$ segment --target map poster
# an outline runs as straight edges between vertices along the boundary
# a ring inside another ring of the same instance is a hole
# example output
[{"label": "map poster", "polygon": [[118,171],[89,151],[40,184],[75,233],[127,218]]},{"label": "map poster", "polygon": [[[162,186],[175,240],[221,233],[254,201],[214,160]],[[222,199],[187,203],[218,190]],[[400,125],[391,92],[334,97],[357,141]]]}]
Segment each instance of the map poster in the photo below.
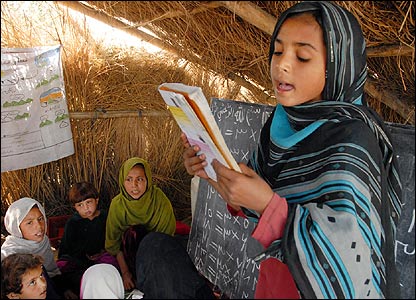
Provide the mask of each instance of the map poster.
[{"label": "map poster", "polygon": [[1,172],[23,169],[54,161],[74,154],[74,147],[64,86],[63,74],[61,58],[61,45],[55,46],[28,48],[1,48]]}]

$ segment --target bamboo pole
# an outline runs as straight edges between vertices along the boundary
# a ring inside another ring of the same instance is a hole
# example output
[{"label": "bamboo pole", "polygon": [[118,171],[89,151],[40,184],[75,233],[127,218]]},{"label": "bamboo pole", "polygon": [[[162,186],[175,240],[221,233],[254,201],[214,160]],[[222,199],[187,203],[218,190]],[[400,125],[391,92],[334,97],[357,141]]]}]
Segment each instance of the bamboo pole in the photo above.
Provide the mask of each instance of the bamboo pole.
[{"label": "bamboo pole", "polygon": [[381,46],[371,47],[367,47],[366,51],[367,53],[367,57],[382,57],[401,56],[412,56],[414,53],[414,49],[408,46],[404,45],[391,45],[387,46],[379,45]]},{"label": "bamboo pole", "polygon": [[375,83],[372,79],[368,78],[365,85],[365,91],[371,96],[379,101],[383,103],[395,111],[402,117],[407,120],[409,124],[414,125],[415,123],[415,113],[414,108],[407,107],[404,103],[399,100],[398,101],[399,97],[392,92],[387,90],[379,91],[376,87]]},{"label": "bamboo pole", "polygon": [[261,30],[271,35],[273,34],[274,28],[276,22],[276,18],[263,10],[259,8],[254,4],[249,1],[220,1],[223,5],[223,6],[242,18],[243,19]]},{"label": "bamboo pole", "polygon": [[125,110],[113,111],[99,110],[94,111],[76,112],[69,112],[70,118],[77,119],[99,119],[127,117],[165,117],[170,116],[170,112],[166,110],[167,111],[150,110],[146,111],[142,110],[131,111]]}]

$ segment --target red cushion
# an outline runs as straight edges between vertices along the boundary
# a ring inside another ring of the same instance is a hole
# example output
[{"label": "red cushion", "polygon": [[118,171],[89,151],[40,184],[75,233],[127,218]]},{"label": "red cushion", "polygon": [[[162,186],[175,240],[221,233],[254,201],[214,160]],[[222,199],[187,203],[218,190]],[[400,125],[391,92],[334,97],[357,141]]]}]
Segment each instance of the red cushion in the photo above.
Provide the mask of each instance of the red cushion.
[{"label": "red cushion", "polygon": [[58,237],[62,238],[64,233],[64,227],[59,227],[58,230]]},{"label": "red cushion", "polygon": [[190,233],[190,226],[180,221],[176,221],[176,229],[175,234],[184,235],[186,235]]}]

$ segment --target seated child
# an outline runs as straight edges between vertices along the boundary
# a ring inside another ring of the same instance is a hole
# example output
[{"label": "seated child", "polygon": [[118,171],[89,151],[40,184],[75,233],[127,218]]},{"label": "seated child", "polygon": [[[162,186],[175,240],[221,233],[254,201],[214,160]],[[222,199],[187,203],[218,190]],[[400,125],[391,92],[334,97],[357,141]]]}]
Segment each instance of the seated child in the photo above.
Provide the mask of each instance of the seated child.
[{"label": "seated child", "polygon": [[144,159],[137,157],[132,157],[124,162],[120,168],[118,181],[119,185],[119,194],[112,199],[109,209],[106,228],[106,234],[105,247],[108,252],[116,257],[119,264],[125,290],[130,290],[135,288],[135,282],[136,272],[135,263],[137,248],[142,238],[149,232],[162,232],[173,236],[176,228],[176,221],[172,205],[169,199],[157,185],[153,184],[151,168],[148,162]]},{"label": "seated child", "polygon": [[47,299],[47,284],[42,267],[43,259],[40,255],[29,254],[13,253],[1,261],[1,299]]},{"label": "seated child", "polygon": [[87,268],[97,263],[108,263],[118,267],[115,257],[109,254],[104,250],[107,212],[104,210],[97,209],[99,200],[99,195],[97,190],[94,185],[88,182],[77,182],[70,188],[68,197],[70,202],[76,211],[72,217],[66,223],[63,236],[59,248],[57,264],[66,279],[72,290],[79,295],[79,285],[83,274]]},{"label": "seated child", "polygon": [[13,253],[30,254],[36,254],[41,256],[43,260],[43,265],[47,273],[47,277],[55,283],[48,285],[48,293],[51,295],[58,292],[63,296],[65,291],[68,293],[68,297],[72,297],[71,291],[67,291],[64,283],[61,279],[61,273],[54,259],[54,255],[50,245],[49,239],[46,233],[46,215],[43,206],[37,201],[31,198],[25,197],[11,203],[5,214],[4,223],[6,229],[10,235],[6,236],[5,240],[1,247],[1,261]]},{"label": "seated child", "polygon": [[124,299],[124,291],[123,282],[121,276],[119,272],[113,265],[109,264],[95,264],[87,269],[83,275],[81,283],[81,288],[80,299]]}]

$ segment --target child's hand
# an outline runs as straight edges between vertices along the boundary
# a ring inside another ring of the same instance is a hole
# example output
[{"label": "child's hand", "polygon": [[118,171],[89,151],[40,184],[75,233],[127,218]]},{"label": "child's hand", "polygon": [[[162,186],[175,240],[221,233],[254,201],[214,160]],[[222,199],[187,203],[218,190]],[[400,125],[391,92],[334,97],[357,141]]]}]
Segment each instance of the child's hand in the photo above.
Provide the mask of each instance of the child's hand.
[{"label": "child's hand", "polygon": [[195,175],[208,180],[208,176],[203,168],[207,165],[205,154],[197,155],[197,152],[200,150],[198,146],[191,147],[185,134],[182,132],[181,137],[185,149],[183,153],[184,164],[187,172],[191,175]]},{"label": "child's hand", "polygon": [[134,285],[132,274],[128,271],[126,271],[122,273],[122,277],[123,281],[124,289],[127,290],[127,291],[135,288],[135,283]]},{"label": "child's hand", "polygon": [[274,193],[270,186],[253,170],[241,162],[239,165],[241,169],[242,173],[237,172],[226,167],[216,160],[214,160],[212,165],[217,175],[217,182],[213,185],[227,203],[234,208],[241,207],[245,207],[256,211],[262,214],[264,210],[272,198]]}]

